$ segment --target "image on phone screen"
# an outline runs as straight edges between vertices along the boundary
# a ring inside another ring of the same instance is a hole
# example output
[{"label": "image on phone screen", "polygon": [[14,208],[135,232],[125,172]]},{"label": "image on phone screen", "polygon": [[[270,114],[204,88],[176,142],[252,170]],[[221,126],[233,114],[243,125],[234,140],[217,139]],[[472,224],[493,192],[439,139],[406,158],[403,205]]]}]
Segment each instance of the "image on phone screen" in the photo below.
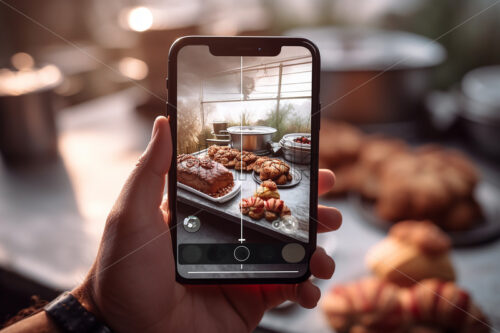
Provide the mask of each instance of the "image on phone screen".
[{"label": "image on phone screen", "polygon": [[179,50],[177,55],[176,164],[177,195],[175,204],[176,228],[177,273],[184,279],[264,279],[297,278],[304,276],[308,271],[311,199],[312,140],[317,140],[317,135],[312,135],[311,109],[313,60],[310,49],[302,46],[282,46],[277,54],[269,56],[222,56],[212,54],[208,45],[186,45]]}]

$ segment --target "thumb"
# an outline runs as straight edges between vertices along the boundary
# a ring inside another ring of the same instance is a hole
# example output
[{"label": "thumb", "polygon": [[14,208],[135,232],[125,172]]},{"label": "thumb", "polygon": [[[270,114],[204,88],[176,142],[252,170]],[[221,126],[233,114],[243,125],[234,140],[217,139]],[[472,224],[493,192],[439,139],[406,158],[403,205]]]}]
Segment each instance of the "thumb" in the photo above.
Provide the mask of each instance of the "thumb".
[{"label": "thumb", "polygon": [[163,195],[165,184],[165,178],[169,170],[172,159],[172,141],[170,129],[169,119],[163,116],[158,116],[154,123],[151,139],[145,151],[139,159],[139,161],[124,185],[118,201],[115,203],[119,206],[114,209],[124,212],[135,212],[142,214],[152,210],[156,210],[160,206]]}]

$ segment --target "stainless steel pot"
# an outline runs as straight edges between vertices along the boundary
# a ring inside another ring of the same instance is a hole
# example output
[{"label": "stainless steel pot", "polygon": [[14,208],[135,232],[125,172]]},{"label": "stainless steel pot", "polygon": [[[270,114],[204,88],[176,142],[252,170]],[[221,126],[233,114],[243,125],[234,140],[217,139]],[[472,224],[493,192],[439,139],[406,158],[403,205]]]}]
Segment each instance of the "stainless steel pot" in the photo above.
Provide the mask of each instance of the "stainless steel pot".
[{"label": "stainless steel pot", "polygon": [[284,159],[288,161],[293,163],[304,164],[310,164],[311,156],[311,144],[298,143],[294,141],[297,138],[304,136],[310,139],[312,134],[308,133],[291,133],[283,136],[279,143],[282,150]]},{"label": "stainless steel pot", "polygon": [[323,28],[302,28],[289,31],[287,35],[300,36],[310,39],[317,45],[321,53],[321,89],[322,115],[328,117],[360,124],[365,123],[377,123],[410,120],[417,117],[426,94],[430,89],[433,68],[445,59],[446,53],[442,46],[424,37],[406,32],[356,28],[321,27]]},{"label": "stainless steel pot", "polygon": [[500,161],[500,150],[499,146],[500,138],[500,66],[489,66],[475,69],[467,73],[462,80],[462,110],[460,110],[460,115],[466,134],[479,150]]},{"label": "stainless steel pot", "polygon": [[258,154],[264,154],[270,151],[270,145],[272,141],[272,135],[278,131],[274,128],[265,126],[234,126],[227,129],[230,136],[230,140],[232,148],[249,151]]}]

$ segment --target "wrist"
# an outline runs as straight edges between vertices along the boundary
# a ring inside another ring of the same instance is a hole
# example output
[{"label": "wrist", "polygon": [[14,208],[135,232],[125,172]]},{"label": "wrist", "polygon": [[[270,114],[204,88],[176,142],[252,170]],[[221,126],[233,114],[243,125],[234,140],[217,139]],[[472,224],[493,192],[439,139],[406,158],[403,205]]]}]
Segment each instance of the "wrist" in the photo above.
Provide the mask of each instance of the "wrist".
[{"label": "wrist", "polygon": [[96,318],[100,320],[101,322],[106,323],[106,321],[95,300],[95,294],[93,289],[87,281],[82,284],[78,286],[70,292],[86,310],[93,314]]}]

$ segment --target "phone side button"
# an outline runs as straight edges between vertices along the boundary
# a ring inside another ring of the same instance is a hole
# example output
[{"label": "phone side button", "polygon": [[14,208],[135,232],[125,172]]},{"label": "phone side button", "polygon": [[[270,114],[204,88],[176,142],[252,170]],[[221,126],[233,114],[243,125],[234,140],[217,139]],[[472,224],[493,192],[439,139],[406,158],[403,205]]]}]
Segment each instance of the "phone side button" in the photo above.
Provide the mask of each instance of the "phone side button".
[{"label": "phone side button", "polygon": [[169,89],[168,86],[169,88],[168,82],[168,78],[167,76],[165,82],[167,91]]},{"label": "phone side button", "polygon": [[234,251],[234,257],[237,261],[242,262],[246,261],[249,257],[250,256],[250,252],[248,248],[246,246],[240,245],[241,246],[237,246]]}]

